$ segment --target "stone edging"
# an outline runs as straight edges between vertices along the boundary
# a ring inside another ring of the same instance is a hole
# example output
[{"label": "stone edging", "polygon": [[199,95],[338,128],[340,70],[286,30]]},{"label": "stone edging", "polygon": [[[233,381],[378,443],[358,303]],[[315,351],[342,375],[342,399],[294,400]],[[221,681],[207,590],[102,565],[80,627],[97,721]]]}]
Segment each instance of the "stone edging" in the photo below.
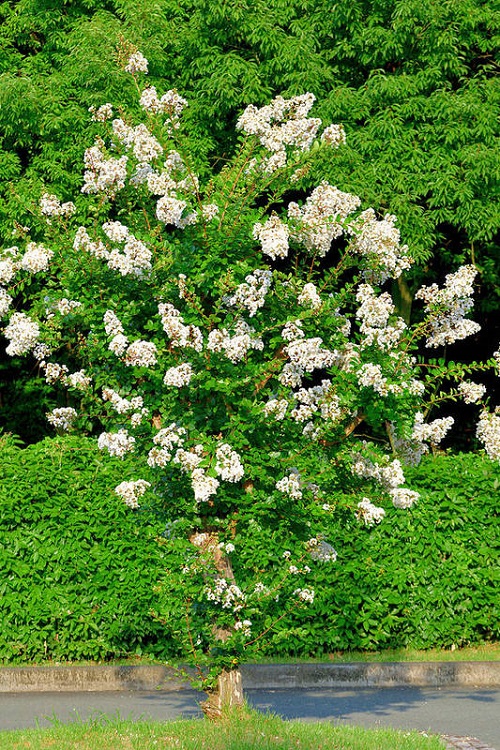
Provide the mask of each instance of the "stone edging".
[{"label": "stone edging", "polygon": [[[312,663],[298,664],[244,665],[242,669],[244,685],[246,689],[271,689],[329,687],[394,687],[408,685],[425,687],[460,686],[487,688],[500,687],[500,662],[396,662],[392,663],[376,663],[324,664]],[[146,665],[102,666],[77,666],[0,668],[0,692],[73,691],[164,690],[170,691],[189,688],[189,683],[179,677],[175,670],[166,666]]]}]

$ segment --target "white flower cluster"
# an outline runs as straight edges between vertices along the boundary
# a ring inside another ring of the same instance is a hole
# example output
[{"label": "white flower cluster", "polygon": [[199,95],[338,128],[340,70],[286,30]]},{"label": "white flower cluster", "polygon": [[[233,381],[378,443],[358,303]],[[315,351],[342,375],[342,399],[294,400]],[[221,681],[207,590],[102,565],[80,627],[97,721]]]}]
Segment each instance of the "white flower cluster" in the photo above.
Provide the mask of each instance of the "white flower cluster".
[{"label": "white flower cluster", "polygon": [[114,488],[115,493],[122,498],[127,506],[133,509],[138,509],[139,505],[138,498],[144,495],[147,489],[151,484],[144,480],[138,480],[134,481],[124,481]]},{"label": "white flower cluster", "polygon": [[460,383],[457,390],[462,397],[465,403],[470,404],[476,403],[482,399],[486,392],[486,387],[482,384],[475,383],[471,381],[465,381]]},{"label": "white flower cluster", "polygon": [[219,480],[214,477],[207,474],[204,468],[200,467],[205,452],[203,444],[197,444],[187,451],[181,448],[178,449],[174,457],[174,462],[179,464],[183,472],[190,474],[191,484],[196,502],[207,502],[212,495],[216,494],[218,488],[220,484]]},{"label": "white flower cluster", "polygon": [[399,509],[408,509],[420,498],[419,493],[406,488],[399,487],[389,491],[392,500],[393,506]]},{"label": "white flower cluster", "polygon": [[396,459],[384,466],[375,463],[368,458],[360,454],[353,456],[353,461],[351,465],[351,470],[354,475],[365,478],[370,478],[380,483],[391,498],[393,505],[398,508],[409,508],[419,497],[418,493],[400,486],[405,482],[405,479],[400,460]]},{"label": "white flower cluster", "polygon": [[234,628],[237,631],[241,631],[242,635],[246,637],[251,636],[251,628],[252,622],[246,618],[245,620],[241,621],[240,620],[235,623]]},{"label": "white flower cluster", "polygon": [[281,332],[281,335],[284,340],[288,342],[299,340],[304,338],[305,336],[304,332],[302,328],[302,322],[299,320],[287,322]]},{"label": "white flower cluster", "polygon": [[374,344],[382,350],[389,350],[395,347],[399,342],[406,325],[400,317],[392,327],[388,325],[390,316],[394,314],[395,308],[389,293],[376,294],[372,286],[368,284],[360,284],[356,297],[357,301],[361,303],[355,316],[361,320],[360,332],[363,336],[360,348],[365,348]]},{"label": "white flower cluster", "polygon": [[114,247],[110,252],[106,249],[104,254],[101,249],[100,257],[105,258],[110,269],[119,271],[122,276],[130,275],[140,277],[147,271],[151,270],[151,265],[152,253],[143,242],[137,239],[124,225],[117,221],[104,223],[101,228],[112,242],[124,243],[122,251]]},{"label": "white flower cluster", "polygon": [[402,457],[403,461],[406,465],[415,466],[419,465],[422,456],[428,453],[429,449],[427,445],[417,440],[397,437],[394,423],[390,423],[387,427],[391,442],[391,444],[397,454]]},{"label": "white flower cluster", "polygon": [[24,313],[14,312],[11,316],[8,324],[4,330],[4,335],[10,342],[6,349],[6,353],[10,356],[19,356],[27,353],[33,349],[38,342],[40,331],[38,323],[34,321]]},{"label": "white flower cluster", "polygon": [[11,282],[20,267],[19,256],[19,249],[17,246],[13,246],[2,251],[0,258],[0,283],[7,284]]},{"label": "white flower cluster", "polygon": [[123,360],[126,366],[143,367],[153,367],[157,362],[157,348],[154,343],[143,340],[136,340],[128,346],[124,354]]},{"label": "white flower cluster", "polygon": [[59,199],[55,195],[44,193],[41,198],[39,203],[42,214],[49,217],[56,216],[70,216],[75,212],[76,208],[74,202],[69,202],[61,203]]},{"label": "white flower cluster", "polygon": [[84,163],[85,167],[84,178],[84,184],[81,190],[84,193],[104,193],[109,196],[113,196],[120,190],[124,188],[127,174],[127,167],[128,157],[124,156],[117,158],[106,158],[102,149],[103,145],[99,140],[94,146],[86,150],[84,154]]},{"label": "white flower cluster", "polygon": [[396,217],[388,214],[382,220],[378,220],[373,209],[368,209],[360,214],[356,219],[349,224],[349,233],[354,236],[350,244],[350,249],[366,258],[367,266],[363,274],[367,280],[379,284],[390,278],[398,278],[403,271],[411,267],[413,261],[408,254],[408,246],[400,246],[400,232],[395,226]]},{"label": "white flower cluster", "polygon": [[313,283],[306,283],[304,286],[297,299],[298,303],[303,306],[312,308],[315,311],[319,310],[322,304],[322,301],[316,287]]},{"label": "white flower cluster", "polygon": [[300,588],[293,591],[294,595],[298,597],[302,601],[311,605],[314,601],[315,593],[313,589],[309,588],[305,588],[301,589]]},{"label": "white flower cluster", "polygon": [[101,433],[98,439],[98,446],[100,450],[106,449],[110,456],[116,456],[122,458],[128,453],[134,451],[135,438],[129,434],[127,430],[121,429],[116,433]]},{"label": "white flower cluster", "polygon": [[164,377],[163,382],[165,385],[180,388],[189,384],[193,375],[193,371],[192,366],[188,363],[184,363],[176,367],[172,367],[167,370]]},{"label": "white flower cluster", "polygon": [[333,148],[337,148],[342,145],[346,144],[346,136],[345,131],[342,125],[338,124],[332,124],[324,129],[321,135],[321,140],[329,145]]},{"label": "white flower cluster", "polygon": [[105,331],[108,336],[115,336],[119,334],[123,334],[124,331],[122,323],[114,312],[108,309],[104,314],[103,319],[105,327]]},{"label": "white flower cluster", "polygon": [[80,390],[86,390],[91,385],[92,381],[91,377],[87,375],[84,369],[75,372],[68,375],[67,380],[69,385],[74,388]]},{"label": "white flower cluster", "polygon": [[82,303],[77,301],[66,299],[68,298],[63,298],[58,300],[56,305],[59,313],[64,316],[70,314],[81,307],[82,307]]},{"label": "white flower cluster", "polygon": [[100,122],[104,122],[111,119],[113,116],[113,106],[109,103],[105,103],[97,108],[93,105],[88,108],[88,110],[92,116],[92,121]]},{"label": "white flower cluster", "polygon": [[455,422],[452,417],[436,419],[428,423],[424,423],[424,415],[420,412],[416,414],[412,435],[412,439],[422,443],[427,442],[434,446],[438,445],[444,438]]},{"label": "white flower cluster", "polygon": [[276,97],[270,104],[260,108],[250,104],[245,110],[237,122],[237,128],[250,135],[255,135],[265,149],[271,152],[271,156],[264,159],[261,165],[262,170],[269,173],[287,165],[287,147],[304,151],[309,150],[315,138],[322,120],[306,117],[315,101],[314,94],[308,93],[287,100],[280,96]]},{"label": "white flower cluster", "polygon": [[25,270],[34,273],[45,271],[48,269],[50,261],[54,254],[52,250],[46,248],[41,244],[31,242],[27,244],[26,250],[20,261],[20,267]]},{"label": "white flower cluster", "polygon": [[134,75],[136,72],[148,73],[148,61],[141,52],[137,50],[129,56],[127,63],[124,68],[125,71],[130,73]]},{"label": "white flower cluster", "polygon": [[276,483],[275,487],[284,494],[287,495],[293,499],[298,499],[302,498],[302,483],[300,475],[297,470],[292,470],[289,475],[284,477]]},{"label": "white flower cluster", "polygon": [[287,257],[289,249],[289,229],[287,225],[279,219],[277,215],[271,215],[264,224],[256,223],[253,228],[253,237],[260,242],[263,254],[268,255],[273,260]]},{"label": "white flower cluster", "polygon": [[77,413],[75,409],[70,407],[60,407],[62,408],[57,408],[46,414],[47,421],[59,430],[65,431],[69,430],[77,416]]},{"label": "white flower cluster", "polygon": [[234,330],[234,335],[232,335],[225,329],[215,329],[210,332],[208,337],[207,348],[211,351],[218,352],[223,352],[231,362],[236,363],[245,358],[251,349],[262,350],[264,346],[263,340],[259,337],[255,336],[255,329],[247,324],[244,320],[240,319],[235,323]]},{"label": "white flower cluster", "polygon": [[391,390],[386,378],[382,375],[382,367],[378,364],[370,363],[366,363],[362,365],[357,374],[357,381],[360,386],[366,388],[372,388],[377,393],[382,396],[387,396]]},{"label": "white flower cluster", "polygon": [[260,308],[264,305],[266,295],[270,288],[272,283],[272,271],[257,269],[252,273],[245,277],[245,282],[239,285],[233,294],[222,299],[227,305],[247,309],[250,317],[253,317]]},{"label": "white flower cluster", "polygon": [[102,388],[102,395],[103,401],[109,401],[116,412],[121,415],[133,412],[131,420],[133,428],[134,427],[138,426],[149,411],[143,406],[143,398],[140,396],[135,396],[130,399],[123,398],[117,392],[110,388]]},{"label": "white flower cluster", "polygon": [[65,365],[60,365],[59,363],[40,361],[40,368],[44,371],[45,379],[48,384],[52,384],[60,380],[64,385],[67,381],[68,373],[68,367]]},{"label": "white flower cluster", "polygon": [[302,382],[302,378],[304,374],[304,369],[292,363],[286,363],[278,376],[278,380],[283,386],[293,388],[299,387]]},{"label": "white flower cluster", "polygon": [[171,303],[160,303],[158,307],[163,329],[170,339],[173,347],[192,348],[196,351],[201,352],[203,348],[203,339],[201,331],[198,327],[191,325],[184,325],[180,312]]},{"label": "white flower cluster", "polygon": [[84,251],[97,258],[108,261],[110,253],[101,240],[93,241],[88,234],[84,227],[79,227],[75,235],[75,238],[73,244],[73,248],[77,251]]},{"label": "white flower cluster", "polygon": [[282,421],[285,417],[288,406],[288,401],[285,399],[277,399],[273,398],[266,403],[263,408],[264,414],[267,416],[273,416],[278,421]]},{"label": "white flower cluster", "polygon": [[343,234],[343,223],[347,216],[359,207],[360,201],[359,197],[341,191],[325,182],[322,182],[305,201],[303,207],[292,201],[288,207],[288,214],[290,221],[290,237],[310,251],[324,257],[330,249],[332,241]]},{"label": "white flower cluster", "polygon": [[3,287],[0,287],[0,318],[6,315],[11,305],[13,299],[7,292]]},{"label": "white flower cluster", "polygon": [[228,582],[225,578],[217,577],[214,581],[213,586],[206,585],[205,592],[207,600],[221,605],[222,609],[230,609],[234,612],[241,611],[246,600],[246,596],[237,585]]},{"label": "white flower cluster", "polygon": [[184,442],[185,429],[175,423],[171,423],[168,427],[160,429],[154,437],[153,442],[156,446],[149,451],[147,462],[150,467],[164,467],[172,458],[172,449],[176,446],[182,446]]},{"label": "white flower cluster", "polygon": [[473,284],[477,271],[474,266],[463,266],[456,272],[445,277],[445,284],[441,290],[436,284],[423,287],[416,292],[415,297],[424,301],[428,317],[429,336],[426,341],[426,346],[430,348],[447,345],[463,339],[479,331],[480,325],[464,317],[473,307]]},{"label": "white flower cluster", "polygon": [[307,388],[301,388],[297,391],[293,393],[293,397],[296,401],[297,405],[291,412],[290,416],[297,422],[304,422],[310,419],[313,415],[319,411],[323,419],[331,421],[337,421],[340,417],[342,413],[339,398],[332,392],[332,384],[330,380],[324,379],[320,385]]},{"label": "white flower cluster", "polygon": [[167,114],[173,127],[177,128],[179,119],[184,109],[188,104],[187,100],[180,96],[175,89],[168,91],[159,98],[155,86],[150,86],[142,91],[140,99],[140,105],[147,111],[156,114],[158,113]]},{"label": "white flower cluster", "polygon": [[49,193],[44,193],[39,202],[40,209],[42,214],[49,217],[56,216],[72,215],[76,209],[75,204],[71,202],[61,203],[57,196]]},{"label": "white flower cluster", "polygon": [[491,460],[500,461],[500,407],[497,407],[493,413],[490,413],[485,410],[481,413],[479,421],[477,426],[476,433],[477,438],[483,443],[485,450]]},{"label": "white flower cluster", "polygon": [[335,357],[334,353],[322,347],[322,339],[318,337],[314,338],[296,340],[291,342],[284,348],[284,352],[288,355],[292,365],[306,372],[311,372],[316,369],[321,369],[329,367],[333,365],[335,361]]},{"label": "white flower cluster", "polygon": [[238,482],[244,475],[244,469],[240,457],[237,452],[234,451],[229,444],[225,443],[217,447],[216,454],[217,462],[215,466],[215,470],[222,480],[232,482]]},{"label": "white flower cluster", "polygon": [[163,149],[160,143],[152,134],[146,126],[142,123],[134,127],[128,126],[122,119],[116,118],[112,124],[113,132],[116,138],[125,146],[127,150],[132,150],[133,155],[142,167],[148,165],[163,153]]},{"label": "white flower cluster", "polygon": [[358,510],[357,515],[358,519],[362,521],[367,526],[372,526],[381,522],[385,515],[385,510],[382,508],[374,505],[369,499],[365,497],[357,505]]}]

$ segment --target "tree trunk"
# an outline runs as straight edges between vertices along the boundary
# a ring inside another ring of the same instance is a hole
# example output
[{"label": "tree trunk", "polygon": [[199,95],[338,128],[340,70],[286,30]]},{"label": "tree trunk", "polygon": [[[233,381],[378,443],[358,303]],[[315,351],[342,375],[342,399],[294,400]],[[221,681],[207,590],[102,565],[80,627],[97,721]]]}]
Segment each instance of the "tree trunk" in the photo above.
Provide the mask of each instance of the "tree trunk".
[{"label": "tree trunk", "polygon": [[202,703],[201,707],[205,716],[212,721],[220,719],[225,711],[232,709],[242,709],[244,705],[241,673],[239,669],[228,671],[224,670],[218,677],[217,687],[207,693],[207,700]]},{"label": "tree trunk", "polygon": [[[223,670],[217,679],[217,685],[207,693],[207,700],[202,703],[201,707],[205,715],[211,720],[219,720],[225,711],[233,709],[242,709],[244,705],[241,671],[236,668],[231,670]],[[218,536],[215,532],[196,534],[191,537],[190,541],[201,550],[210,554],[220,575],[233,582],[235,578],[230,561],[223,553],[218,545]],[[213,632],[215,640],[224,643],[230,635],[230,631],[214,627]]]}]

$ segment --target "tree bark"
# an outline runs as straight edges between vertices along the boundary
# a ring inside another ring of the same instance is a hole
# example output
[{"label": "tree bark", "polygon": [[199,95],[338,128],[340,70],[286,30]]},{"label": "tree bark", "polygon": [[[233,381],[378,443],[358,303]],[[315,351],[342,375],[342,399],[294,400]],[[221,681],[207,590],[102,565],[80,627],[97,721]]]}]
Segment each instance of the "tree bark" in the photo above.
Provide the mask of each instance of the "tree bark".
[{"label": "tree bark", "polygon": [[232,709],[242,709],[244,705],[242,682],[241,673],[239,669],[228,671],[225,670],[219,675],[216,688],[207,693],[207,700],[200,705],[206,717],[213,721],[219,720],[223,715],[225,711]]}]

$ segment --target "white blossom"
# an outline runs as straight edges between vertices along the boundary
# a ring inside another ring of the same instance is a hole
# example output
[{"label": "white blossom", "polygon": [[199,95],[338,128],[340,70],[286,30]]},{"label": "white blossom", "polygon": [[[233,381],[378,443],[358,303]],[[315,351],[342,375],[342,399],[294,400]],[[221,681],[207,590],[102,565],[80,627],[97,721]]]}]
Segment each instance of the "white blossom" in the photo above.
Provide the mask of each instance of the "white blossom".
[{"label": "white blossom", "polygon": [[27,353],[35,347],[38,342],[40,331],[38,323],[29,318],[26,314],[15,312],[11,316],[8,324],[4,330],[4,335],[10,342],[6,349],[6,353],[10,356],[19,356]]},{"label": "white blossom", "polygon": [[486,388],[484,385],[475,383],[470,381],[465,381],[459,384],[458,389],[459,394],[461,395],[465,403],[470,404],[480,401],[486,393]]},{"label": "white blossom", "polygon": [[394,507],[401,509],[407,509],[411,507],[417,501],[419,497],[419,493],[405,488],[396,488],[389,491]]},{"label": "white blossom", "polygon": [[139,508],[138,498],[144,495],[147,489],[151,484],[144,480],[137,480],[135,481],[124,481],[115,487],[115,493],[122,498],[127,506],[133,509]]},{"label": "white blossom", "polygon": [[142,340],[136,340],[129,345],[126,350],[124,356],[124,362],[127,366],[144,367],[153,367],[157,362],[157,349],[155,343]]},{"label": "white blossom", "polygon": [[239,455],[233,450],[229,444],[225,443],[217,447],[216,454],[217,462],[215,468],[216,473],[220,476],[222,480],[232,482],[238,482],[244,475],[244,469]]},{"label": "white blossom", "polygon": [[302,496],[302,490],[301,488],[302,484],[300,474],[296,471],[291,471],[289,475],[284,477],[276,483],[275,487],[282,493],[287,495],[293,499],[300,499]]},{"label": "white blossom", "polygon": [[179,388],[189,384],[193,375],[192,366],[188,363],[184,363],[176,367],[169,368],[166,372],[163,381],[165,385]]},{"label": "white blossom", "polygon": [[136,52],[132,53],[129,57],[124,69],[127,72],[134,74],[138,72],[147,73],[148,71],[148,61],[141,52],[137,50]]},{"label": "white blossom", "polygon": [[374,505],[369,499],[365,497],[356,505],[358,509],[357,514],[358,518],[367,526],[372,526],[381,522],[385,515],[385,510],[382,508]]},{"label": "white blossom", "polygon": [[421,442],[427,442],[433,445],[438,445],[444,438],[454,423],[454,419],[451,417],[436,419],[426,424],[424,422],[424,417],[422,413],[417,413],[415,419],[412,435],[412,439]]},{"label": "white blossom", "polygon": [[500,409],[498,406],[493,413],[483,410],[480,416],[476,431],[476,436],[483,444],[486,452],[490,459],[496,461],[500,461]]},{"label": "white blossom", "polygon": [[134,451],[135,439],[126,429],[121,429],[116,433],[101,433],[98,439],[98,446],[100,450],[106,449],[111,456],[116,456],[122,458],[126,453]]},{"label": "white blossom", "polygon": [[288,214],[291,226],[290,237],[310,251],[316,253],[321,257],[325,256],[330,248],[332,241],[343,234],[343,223],[347,216],[355,210],[360,204],[360,199],[356,196],[341,191],[323,181],[312,193],[301,208],[296,202],[291,202],[288,207]]},{"label": "white blossom", "polygon": [[280,220],[278,216],[272,215],[265,224],[255,223],[253,230],[253,237],[260,242],[263,254],[267,255],[274,260],[287,257],[289,248],[288,239],[289,241],[289,230],[287,225]]},{"label": "white blossom", "polygon": [[321,297],[318,293],[316,286],[312,283],[306,283],[298,297],[298,303],[303,306],[310,307],[316,311],[321,307],[322,303]]},{"label": "white blossom", "polygon": [[62,408],[57,408],[46,414],[47,420],[51,424],[57,429],[64,431],[68,431],[77,417],[77,413],[75,409],[70,407],[60,407]]},{"label": "white blossom", "polygon": [[32,273],[36,273],[48,270],[50,261],[54,254],[54,252],[40,244],[29,242],[25,252],[21,259],[20,264],[21,268]]}]

